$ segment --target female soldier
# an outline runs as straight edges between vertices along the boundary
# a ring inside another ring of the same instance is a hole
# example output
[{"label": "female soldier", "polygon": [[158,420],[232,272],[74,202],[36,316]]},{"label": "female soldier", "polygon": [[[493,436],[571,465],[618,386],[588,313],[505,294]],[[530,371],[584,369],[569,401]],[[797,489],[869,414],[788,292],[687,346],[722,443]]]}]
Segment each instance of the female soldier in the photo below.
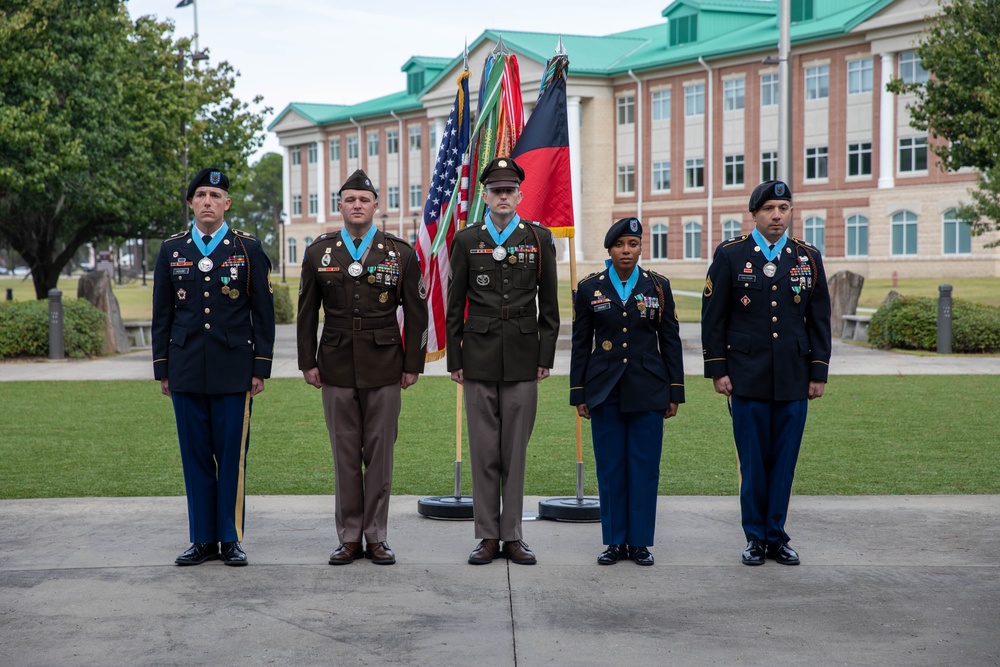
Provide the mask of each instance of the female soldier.
[{"label": "female soldier", "polygon": [[607,233],[604,243],[610,254],[609,268],[580,281],[576,296],[572,340],[570,404],[575,405],[580,416],[591,421],[600,500],[603,540],[609,547],[598,556],[598,564],[610,565],[627,556],[640,565],[653,565],[654,560],[648,548],[653,545],[664,419],[676,415],[678,404],[684,402],[682,346],[673,298],[667,278],[640,268],[642,225],[636,217],[618,220]]}]

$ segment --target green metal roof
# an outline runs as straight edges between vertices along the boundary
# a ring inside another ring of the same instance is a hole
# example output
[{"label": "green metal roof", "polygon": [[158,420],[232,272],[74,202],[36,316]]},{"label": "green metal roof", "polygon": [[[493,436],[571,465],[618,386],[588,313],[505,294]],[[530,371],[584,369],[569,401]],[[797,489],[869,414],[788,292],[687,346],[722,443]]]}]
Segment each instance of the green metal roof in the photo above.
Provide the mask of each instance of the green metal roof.
[{"label": "green metal roof", "polygon": [[324,125],[348,122],[352,118],[357,120],[388,115],[392,110],[398,113],[423,109],[418,95],[411,95],[402,91],[353,105],[342,105],[299,103],[290,103],[266,128],[271,131],[289,112],[295,112],[316,125]]}]

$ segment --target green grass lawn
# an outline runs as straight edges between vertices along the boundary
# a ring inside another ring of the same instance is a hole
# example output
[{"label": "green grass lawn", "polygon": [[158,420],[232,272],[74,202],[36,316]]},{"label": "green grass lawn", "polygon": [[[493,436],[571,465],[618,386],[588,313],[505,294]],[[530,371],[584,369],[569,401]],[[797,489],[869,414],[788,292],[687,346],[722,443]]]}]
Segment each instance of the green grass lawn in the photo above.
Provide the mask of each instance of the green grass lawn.
[{"label": "green grass lawn", "polygon": [[[832,378],[825,397],[812,404],[795,483],[795,493],[809,495],[953,494],[999,493],[1000,411],[995,410],[995,376],[840,376]],[[0,498],[184,495],[184,488],[171,406],[154,381],[0,383]],[[332,459],[322,415],[320,393],[297,379],[268,380],[266,391],[255,399],[246,489],[252,494],[332,494]],[[688,402],[666,426],[659,492],[668,495],[729,495],[737,493],[737,474],[732,435],[725,400],[712,392],[710,381],[688,377]],[[404,393],[400,437],[396,447],[393,494],[440,495],[453,492],[455,449],[455,385],[445,378],[424,378]],[[528,453],[526,495],[574,495],[576,478],[574,412],[568,404],[568,377],[558,376],[541,383],[539,415]],[[588,422],[584,424],[585,494],[597,494]],[[463,455],[464,493],[470,489],[467,447]]]}]

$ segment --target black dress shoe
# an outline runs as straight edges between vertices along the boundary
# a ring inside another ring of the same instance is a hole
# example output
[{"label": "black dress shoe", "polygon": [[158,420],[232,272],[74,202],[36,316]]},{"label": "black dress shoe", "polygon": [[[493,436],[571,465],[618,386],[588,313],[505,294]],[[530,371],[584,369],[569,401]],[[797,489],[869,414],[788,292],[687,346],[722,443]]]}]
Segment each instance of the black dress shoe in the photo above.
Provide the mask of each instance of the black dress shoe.
[{"label": "black dress shoe", "polygon": [[601,565],[610,565],[628,557],[628,548],[626,544],[614,544],[609,546],[597,557],[597,562]]},{"label": "black dress shoe", "polygon": [[222,551],[221,556],[225,565],[230,566],[244,566],[248,565],[248,560],[247,555],[243,550],[239,542],[226,542],[222,543]]},{"label": "black dress shoe", "polygon": [[217,543],[193,543],[191,547],[176,558],[175,563],[182,566],[197,565],[209,560],[215,560],[219,558],[219,547]]},{"label": "black dress shoe", "polygon": [[756,566],[764,564],[765,560],[765,547],[762,541],[754,539],[749,541],[742,554],[742,560],[743,564],[751,566]]},{"label": "black dress shoe", "polygon": [[654,563],[654,559],[647,547],[643,546],[635,547],[629,545],[629,556],[636,564],[644,566],[652,566]]},{"label": "black dress shoe", "polygon": [[781,542],[769,543],[767,547],[767,557],[776,561],[777,563],[785,565],[800,565],[800,560],[798,554],[789,546],[786,541],[779,541]]}]

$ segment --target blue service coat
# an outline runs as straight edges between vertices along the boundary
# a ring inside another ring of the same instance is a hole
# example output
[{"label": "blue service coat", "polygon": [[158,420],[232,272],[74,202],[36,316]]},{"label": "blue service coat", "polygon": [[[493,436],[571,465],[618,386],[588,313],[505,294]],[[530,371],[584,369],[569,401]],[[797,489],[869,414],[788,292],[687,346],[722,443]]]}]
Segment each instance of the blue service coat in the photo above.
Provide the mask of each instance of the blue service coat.
[{"label": "blue service coat", "polygon": [[275,335],[275,316],[270,278],[271,264],[258,239],[246,233],[230,229],[212,253],[213,268],[206,273],[197,268],[201,253],[192,240],[190,231],[170,237],[161,246],[154,272],[151,338],[155,379],[169,378],[171,391],[210,394],[242,393],[250,390],[252,376],[270,377]]},{"label": "blue service coat", "polygon": [[586,403],[591,409],[604,402],[614,387],[619,384],[621,412],[664,411],[673,403],[684,403],[683,357],[675,306],[668,279],[640,267],[640,277],[624,306],[611,282],[610,268],[581,280],[576,293],[572,340],[570,405]]}]

